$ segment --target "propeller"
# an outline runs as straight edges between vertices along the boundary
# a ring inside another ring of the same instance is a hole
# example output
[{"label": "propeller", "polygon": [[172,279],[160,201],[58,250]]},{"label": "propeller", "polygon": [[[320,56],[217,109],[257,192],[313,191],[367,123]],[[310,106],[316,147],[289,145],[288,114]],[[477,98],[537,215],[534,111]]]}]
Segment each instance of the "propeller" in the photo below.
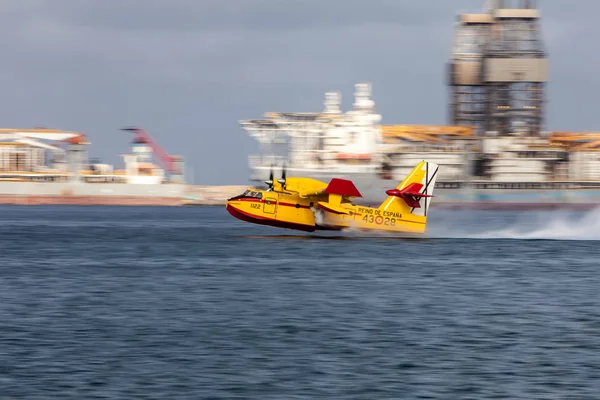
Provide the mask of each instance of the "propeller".
[{"label": "propeller", "polygon": [[[264,181],[267,186],[268,186],[268,190],[273,190],[274,186],[274,180],[273,165],[271,165],[270,175],[269,176],[269,180]],[[284,165],[282,169],[282,175],[281,179],[278,179],[277,182],[282,185],[283,188],[285,188],[286,178],[286,166]]]},{"label": "propeller", "polygon": [[263,182],[268,185],[268,190],[272,190],[273,188],[274,178],[273,169],[273,165],[271,165],[270,175],[269,176],[269,180]]},{"label": "propeller", "polygon": [[278,180],[279,183],[284,187],[285,187],[286,179],[286,165],[284,164],[282,168],[282,178]]}]

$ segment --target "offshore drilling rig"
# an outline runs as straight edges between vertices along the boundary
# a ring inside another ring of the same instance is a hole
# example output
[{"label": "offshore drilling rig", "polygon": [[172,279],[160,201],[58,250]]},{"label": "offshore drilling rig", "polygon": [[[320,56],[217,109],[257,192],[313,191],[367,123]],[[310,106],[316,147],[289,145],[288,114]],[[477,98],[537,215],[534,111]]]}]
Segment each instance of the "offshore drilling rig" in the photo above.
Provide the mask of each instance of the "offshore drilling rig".
[{"label": "offshore drilling rig", "polygon": [[540,20],[540,13],[533,0],[520,1],[516,4],[510,1],[488,0],[482,14],[460,14],[458,18],[452,55],[449,64],[450,108],[450,124],[455,125],[466,125],[474,127],[477,135],[486,135],[503,136],[514,133],[526,136],[539,136],[544,124],[545,90],[548,79],[548,56],[541,37]]}]

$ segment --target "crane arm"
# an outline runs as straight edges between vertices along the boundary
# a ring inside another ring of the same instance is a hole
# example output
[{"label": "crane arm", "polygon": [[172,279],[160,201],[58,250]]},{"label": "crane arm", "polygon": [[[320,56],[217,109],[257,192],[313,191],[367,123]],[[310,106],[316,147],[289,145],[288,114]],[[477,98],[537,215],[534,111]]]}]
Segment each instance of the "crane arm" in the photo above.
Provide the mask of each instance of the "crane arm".
[{"label": "crane arm", "polygon": [[165,167],[169,172],[173,172],[175,168],[174,167],[173,158],[162,149],[152,138],[146,131],[140,128],[124,128],[121,130],[134,132],[135,135],[143,140],[151,147],[153,151],[161,160]]}]

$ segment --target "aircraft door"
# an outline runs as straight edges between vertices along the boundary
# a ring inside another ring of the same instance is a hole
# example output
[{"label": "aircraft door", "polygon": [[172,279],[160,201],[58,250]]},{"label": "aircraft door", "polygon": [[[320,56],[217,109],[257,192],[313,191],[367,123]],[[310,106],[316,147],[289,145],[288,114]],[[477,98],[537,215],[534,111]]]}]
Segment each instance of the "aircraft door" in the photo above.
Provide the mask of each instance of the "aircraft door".
[{"label": "aircraft door", "polygon": [[277,198],[269,196],[264,198],[264,204],[263,209],[264,213],[268,214],[272,214],[275,215],[276,213],[277,202]]}]

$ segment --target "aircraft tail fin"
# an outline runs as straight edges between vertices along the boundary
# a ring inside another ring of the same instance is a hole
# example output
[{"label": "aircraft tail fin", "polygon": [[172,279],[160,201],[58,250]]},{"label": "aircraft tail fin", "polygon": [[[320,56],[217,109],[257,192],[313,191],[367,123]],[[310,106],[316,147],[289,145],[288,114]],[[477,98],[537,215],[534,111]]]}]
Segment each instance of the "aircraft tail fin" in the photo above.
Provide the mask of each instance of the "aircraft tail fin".
[{"label": "aircraft tail fin", "polygon": [[379,208],[385,211],[401,213],[405,220],[425,223],[428,211],[430,206],[439,167],[437,164],[426,161],[421,161],[415,167],[395,189],[385,191],[388,196]]}]

